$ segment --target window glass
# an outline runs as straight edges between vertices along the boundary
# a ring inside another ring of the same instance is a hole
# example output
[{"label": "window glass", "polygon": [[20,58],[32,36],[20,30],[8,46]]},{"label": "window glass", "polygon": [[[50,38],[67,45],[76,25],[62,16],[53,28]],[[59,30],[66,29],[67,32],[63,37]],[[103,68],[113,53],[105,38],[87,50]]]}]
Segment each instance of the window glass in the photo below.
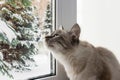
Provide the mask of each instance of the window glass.
[{"label": "window glass", "polygon": [[55,18],[53,12],[54,14],[54,7],[56,7],[52,5],[53,1],[51,0],[0,0],[0,79],[3,80],[22,80],[27,79],[38,78],[47,76],[52,75],[55,73],[55,63],[53,58],[51,54],[46,50],[45,49],[43,44],[44,36],[50,33],[55,28],[54,25],[55,22],[53,18]]}]

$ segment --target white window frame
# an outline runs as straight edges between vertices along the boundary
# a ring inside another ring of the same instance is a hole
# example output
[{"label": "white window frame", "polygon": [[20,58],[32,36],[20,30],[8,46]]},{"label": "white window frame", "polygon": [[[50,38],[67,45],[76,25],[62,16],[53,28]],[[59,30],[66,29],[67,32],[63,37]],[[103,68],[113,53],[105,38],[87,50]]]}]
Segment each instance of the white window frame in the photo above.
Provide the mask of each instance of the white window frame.
[{"label": "white window frame", "polygon": [[[55,30],[59,27],[58,26],[62,25],[65,29],[66,30],[70,30],[70,29],[73,25],[73,24],[77,23],[77,0],[55,0],[55,4],[54,5],[56,6],[55,13],[55,21],[54,19],[55,23],[55,27],[56,26],[54,30]],[[56,62],[56,75],[43,78],[39,79],[36,80],[69,80],[67,77],[63,67],[60,63],[59,65],[59,62]]]}]

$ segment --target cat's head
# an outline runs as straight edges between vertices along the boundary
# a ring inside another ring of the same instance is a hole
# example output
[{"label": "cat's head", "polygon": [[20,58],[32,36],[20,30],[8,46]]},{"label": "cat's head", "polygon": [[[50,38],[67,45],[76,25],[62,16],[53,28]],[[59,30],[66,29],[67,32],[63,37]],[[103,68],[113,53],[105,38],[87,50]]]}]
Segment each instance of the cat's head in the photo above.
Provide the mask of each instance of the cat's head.
[{"label": "cat's head", "polygon": [[81,30],[78,24],[74,24],[70,31],[65,31],[63,28],[59,27],[61,28],[53,32],[50,36],[46,36],[45,39],[45,41],[47,48],[51,50],[52,51],[53,51],[57,52],[55,51],[60,52],[65,52],[69,50],[71,50],[79,44],[79,38]]}]

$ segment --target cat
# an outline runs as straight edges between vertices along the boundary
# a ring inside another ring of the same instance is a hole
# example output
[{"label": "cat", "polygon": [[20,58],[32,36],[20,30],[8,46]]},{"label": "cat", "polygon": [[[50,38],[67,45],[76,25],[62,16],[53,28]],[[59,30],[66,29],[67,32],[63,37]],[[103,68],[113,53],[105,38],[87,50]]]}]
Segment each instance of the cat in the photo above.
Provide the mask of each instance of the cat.
[{"label": "cat", "polygon": [[76,23],[77,24],[74,24],[70,31],[66,31],[62,28],[55,31],[50,35],[45,37],[45,44],[47,48],[51,51],[53,55],[64,67],[68,77],[69,77],[70,80],[120,80],[120,65],[118,61],[112,52],[105,48],[101,47],[96,47],[89,43],[88,42],[79,40],[80,35],[81,31],[81,30],[80,26]]}]

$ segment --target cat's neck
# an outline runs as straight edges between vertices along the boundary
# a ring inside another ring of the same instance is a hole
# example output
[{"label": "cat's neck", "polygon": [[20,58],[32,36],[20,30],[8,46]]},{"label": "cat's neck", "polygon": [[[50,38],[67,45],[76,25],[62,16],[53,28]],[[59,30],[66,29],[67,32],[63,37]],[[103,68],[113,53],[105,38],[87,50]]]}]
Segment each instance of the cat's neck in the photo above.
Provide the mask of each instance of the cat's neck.
[{"label": "cat's neck", "polygon": [[74,58],[72,59],[76,60],[77,59],[78,60],[83,58],[84,56],[84,58],[90,56],[92,52],[93,54],[94,52],[94,46],[93,46],[87,42],[83,41],[79,41],[81,42],[76,46],[69,50],[64,52],[53,52],[53,56],[61,62],[63,62],[61,63],[65,62],[69,63],[70,59]]}]

